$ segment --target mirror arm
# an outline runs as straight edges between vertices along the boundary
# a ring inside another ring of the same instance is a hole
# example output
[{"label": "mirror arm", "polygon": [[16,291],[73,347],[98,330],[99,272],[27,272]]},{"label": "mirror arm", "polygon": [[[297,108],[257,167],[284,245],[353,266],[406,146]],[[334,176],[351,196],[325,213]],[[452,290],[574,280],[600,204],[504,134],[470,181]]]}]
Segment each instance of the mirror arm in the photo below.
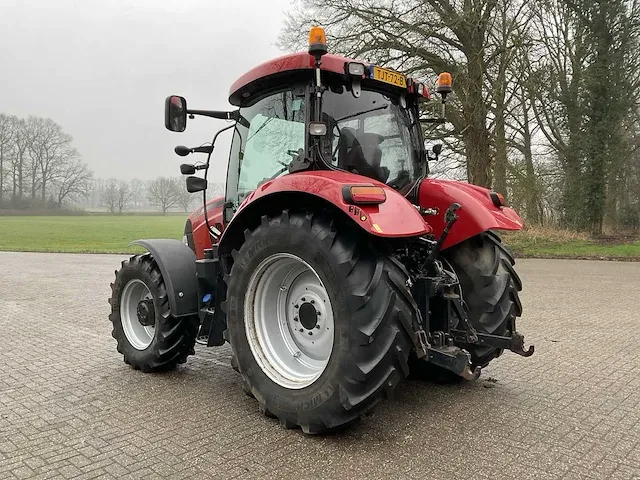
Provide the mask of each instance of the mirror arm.
[{"label": "mirror arm", "polygon": [[235,120],[237,121],[239,118],[239,110],[229,112],[221,111],[199,110],[187,110],[187,114],[191,116],[192,119],[194,115],[204,116],[218,119]]}]

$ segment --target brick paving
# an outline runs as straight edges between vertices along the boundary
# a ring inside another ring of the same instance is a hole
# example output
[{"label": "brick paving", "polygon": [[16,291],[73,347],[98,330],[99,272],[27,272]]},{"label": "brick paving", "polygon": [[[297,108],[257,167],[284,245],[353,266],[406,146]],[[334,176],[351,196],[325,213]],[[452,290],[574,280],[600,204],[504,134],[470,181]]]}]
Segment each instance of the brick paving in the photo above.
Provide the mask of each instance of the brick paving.
[{"label": "brick paving", "polygon": [[446,387],[411,380],[400,385],[395,399],[381,404],[371,415],[345,433],[324,437],[307,437],[299,431],[283,430],[275,421],[259,415],[256,402],[242,393],[240,376],[230,368],[230,348],[203,348],[175,373],[145,375],[126,366],[115,349],[107,317],[109,286],[121,256],[18,253],[0,253],[0,479],[92,478],[271,478],[582,479],[640,479],[640,264],[584,261],[519,260],[517,265],[525,286],[522,296],[525,312],[518,327],[536,347],[536,355],[526,359],[507,353],[486,369],[478,382]]}]

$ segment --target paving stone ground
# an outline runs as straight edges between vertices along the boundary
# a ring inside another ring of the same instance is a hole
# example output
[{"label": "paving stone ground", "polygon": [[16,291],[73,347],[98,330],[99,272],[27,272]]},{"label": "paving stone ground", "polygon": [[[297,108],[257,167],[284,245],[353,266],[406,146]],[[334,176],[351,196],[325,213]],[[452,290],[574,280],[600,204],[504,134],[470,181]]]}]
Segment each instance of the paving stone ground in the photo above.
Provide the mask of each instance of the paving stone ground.
[{"label": "paving stone ground", "polygon": [[0,253],[0,479],[51,478],[268,478],[581,479],[640,479],[640,263],[545,260],[519,260],[517,266],[524,283],[522,297],[525,313],[518,326],[537,352],[529,359],[507,353],[491,364],[477,382],[447,387],[409,380],[400,386],[394,400],[384,402],[362,422],[341,435],[309,437],[299,431],[283,430],[276,421],[260,416],[256,402],[242,393],[240,376],[230,368],[230,348],[198,348],[187,364],[168,374],[143,374],[126,366],[117,352],[107,317],[109,286],[121,256],[18,253]]}]

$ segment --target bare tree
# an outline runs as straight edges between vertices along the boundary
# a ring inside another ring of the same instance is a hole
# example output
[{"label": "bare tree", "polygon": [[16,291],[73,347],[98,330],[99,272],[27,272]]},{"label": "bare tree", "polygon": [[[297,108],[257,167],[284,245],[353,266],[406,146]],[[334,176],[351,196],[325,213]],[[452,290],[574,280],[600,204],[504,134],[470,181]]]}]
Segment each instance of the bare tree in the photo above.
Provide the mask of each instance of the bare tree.
[{"label": "bare tree", "polygon": [[6,186],[5,182],[7,175],[10,155],[13,149],[14,143],[15,125],[17,121],[17,117],[1,114],[0,115],[0,205],[4,204],[3,203]]},{"label": "bare tree", "polygon": [[[68,173],[69,163],[86,171],[86,167],[81,167],[80,155],[72,144],[72,137],[63,131],[62,127],[51,119],[31,116],[26,120],[0,113],[0,203],[4,203],[10,185],[13,206],[27,205],[23,202],[29,196],[32,207],[36,198],[44,207],[49,189],[54,183],[57,187],[65,183],[63,176]],[[49,196],[55,203],[56,192]]]},{"label": "bare tree", "polygon": [[173,178],[159,177],[149,183],[147,190],[147,197],[151,205],[160,209],[163,215],[166,214],[167,210],[179,204],[180,198],[180,192],[183,187],[180,182]]},{"label": "bare tree", "polygon": [[185,213],[188,213],[191,206],[197,198],[202,197],[196,194],[188,192],[186,188],[184,180],[180,178],[175,179],[177,200],[177,204],[183,209]]},{"label": "bare tree", "polygon": [[102,205],[106,207],[112,215],[114,214],[118,208],[118,182],[115,178],[110,178],[105,182],[102,194]]},{"label": "bare tree", "polygon": [[124,209],[128,206],[130,201],[132,197],[132,192],[129,183],[123,180],[119,180],[117,188],[117,201],[118,213],[122,213]]},{"label": "bare tree", "polygon": [[26,154],[30,140],[26,121],[22,119],[18,119],[14,124],[14,148],[12,162],[12,171],[13,179],[12,198],[15,203],[19,199],[23,199],[24,187],[24,177],[26,173]]},{"label": "bare tree", "polygon": [[91,193],[93,186],[93,174],[88,168],[86,164],[82,162],[79,157],[74,159],[68,159],[61,168],[61,174],[58,179],[54,181],[54,187],[56,190],[56,202],[59,209],[63,204],[66,200],[76,200],[87,197]]},{"label": "bare tree", "polygon": [[78,154],[72,145],[72,137],[64,132],[61,126],[49,118],[30,117],[28,121],[31,135],[31,140],[28,147],[30,156],[32,160],[32,198],[34,198],[36,189],[40,189],[42,203],[46,198],[46,190],[48,184],[59,177],[69,161],[77,158]]},{"label": "bare tree", "polygon": [[144,200],[146,187],[144,182],[137,178],[135,178],[130,181],[131,197],[131,202],[132,200],[134,210],[138,210],[141,209],[143,200]]},{"label": "bare tree", "polygon": [[489,187],[492,183],[492,155],[490,144],[488,91],[485,76],[488,68],[499,58],[500,47],[490,41],[489,34],[497,0],[460,1],[456,0],[428,0],[421,2],[412,2],[388,0],[324,0],[320,2],[305,0],[298,9],[290,13],[279,44],[286,48],[294,48],[312,23],[326,25],[328,38],[334,51],[398,68],[411,75],[426,78],[443,71],[451,72],[456,83],[454,108],[449,109],[448,118],[463,141],[468,181]]}]

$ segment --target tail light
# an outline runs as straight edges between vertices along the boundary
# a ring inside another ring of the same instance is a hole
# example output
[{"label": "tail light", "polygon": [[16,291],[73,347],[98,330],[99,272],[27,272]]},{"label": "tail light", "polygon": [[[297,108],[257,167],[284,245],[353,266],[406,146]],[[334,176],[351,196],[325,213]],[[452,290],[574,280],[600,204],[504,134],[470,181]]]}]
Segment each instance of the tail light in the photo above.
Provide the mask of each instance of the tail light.
[{"label": "tail light", "polygon": [[343,188],[343,198],[347,203],[359,205],[374,205],[384,203],[386,200],[386,194],[383,188],[375,186],[347,186]]}]

